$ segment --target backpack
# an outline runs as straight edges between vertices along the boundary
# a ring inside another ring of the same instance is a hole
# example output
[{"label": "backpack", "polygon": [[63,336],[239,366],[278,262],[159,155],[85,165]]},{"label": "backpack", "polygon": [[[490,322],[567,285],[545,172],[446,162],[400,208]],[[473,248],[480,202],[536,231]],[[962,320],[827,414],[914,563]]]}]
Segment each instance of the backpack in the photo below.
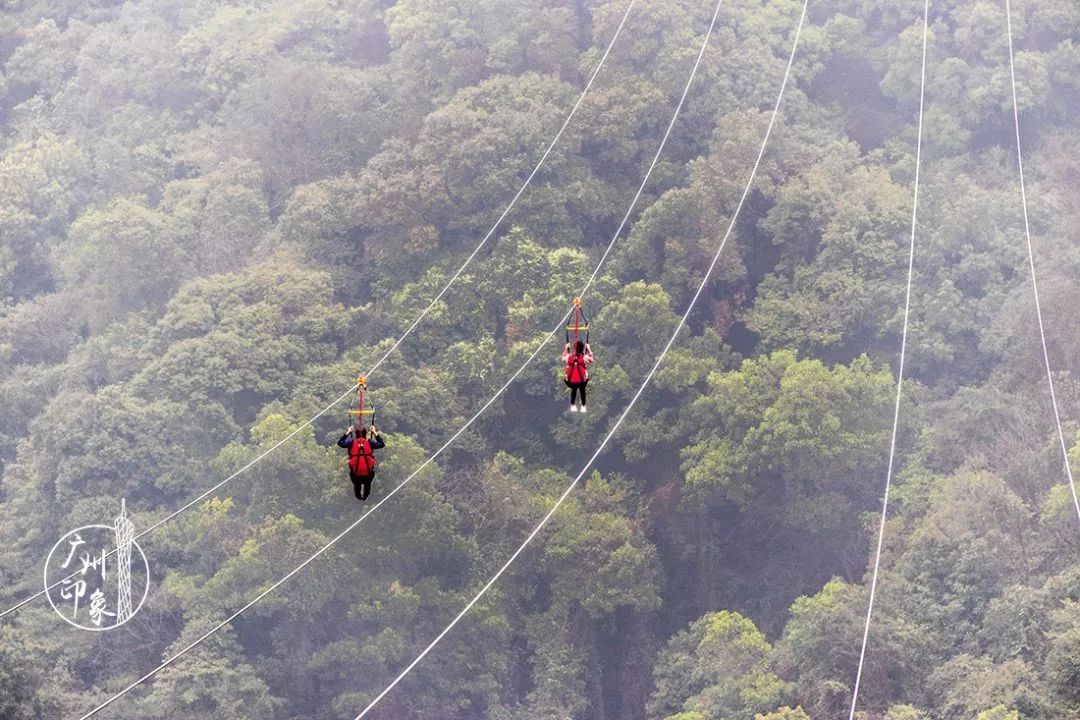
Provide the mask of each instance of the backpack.
[{"label": "backpack", "polygon": [[373,477],[376,461],[369,442],[366,439],[358,438],[353,441],[349,451],[349,467],[352,474],[357,477],[365,479]]},{"label": "backpack", "polygon": [[586,378],[586,369],[583,355],[579,355],[574,353],[566,367],[566,381],[573,383],[577,383],[584,382]]}]

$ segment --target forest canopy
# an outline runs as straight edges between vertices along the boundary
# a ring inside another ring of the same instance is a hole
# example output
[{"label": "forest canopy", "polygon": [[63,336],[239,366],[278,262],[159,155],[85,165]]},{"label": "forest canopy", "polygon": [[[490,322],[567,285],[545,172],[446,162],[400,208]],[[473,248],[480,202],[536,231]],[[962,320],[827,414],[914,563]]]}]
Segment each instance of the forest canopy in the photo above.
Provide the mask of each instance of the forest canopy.
[{"label": "forest canopy", "polygon": [[[587,415],[568,415],[559,359],[563,332],[435,462],[423,465],[506,382],[545,337],[605,252],[653,159],[710,23],[712,0],[637,0],[575,115],[493,236],[399,347],[393,346],[467,259],[541,159],[623,21],[627,0],[11,0],[0,15],[0,611],[40,590],[44,558],[65,531],[113,517],[123,498],[137,530],[147,528],[238,471],[236,478],[141,540],[152,571],[148,601],[123,630],[90,634],[65,625],[42,598],[0,619],[0,720],[78,718],[243,606],[360,516],[337,441],[349,420],[344,403],[303,426],[385,353],[368,386],[384,438],[372,501],[423,466],[412,482],[296,578],[100,716],[126,720],[353,718],[440,632],[546,514],[632,398],[689,304],[738,205],[779,93],[803,3],[796,0],[724,0],[683,108],[647,185],[585,299],[595,353]],[[905,0],[811,0],[779,114],[729,243],[676,343],[596,467],[497,585],[369,717],[379,720],[845,720],[860,652],[889,453],[912,220],[924,4]],[[857,717],[861,720],[1080,720],[1080,530],[1051,408],[1028,262],[1016,153],[1005,0],[931,0],[916,245],[895,471]],[[1080,27],[1080,5],[1072,0],[1010,0],[1020,132],[1039,295],[1069,462],[1080,475]]]}]

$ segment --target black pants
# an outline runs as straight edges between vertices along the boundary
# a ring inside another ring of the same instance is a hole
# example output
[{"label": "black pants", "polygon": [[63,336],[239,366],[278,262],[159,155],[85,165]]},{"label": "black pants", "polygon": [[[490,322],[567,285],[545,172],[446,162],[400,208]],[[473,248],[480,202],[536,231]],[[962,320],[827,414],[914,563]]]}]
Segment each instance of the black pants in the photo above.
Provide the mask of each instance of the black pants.
[{"label": "black pants", "polygon": [[360,477],[350,472],[350,478],[353,484],[355,497],[359,500],[366,500],[370,493],[373,478],[373,474],[367,477]]},{"label": "black pants", "polygon": [[586,388],[588,380],[578,383],[572,383],[568,380],[564,380],[565,384],[571,389],[571,405],[575,404],[578,393],[580,392],[581,403],[582,407],[586,405]]}]

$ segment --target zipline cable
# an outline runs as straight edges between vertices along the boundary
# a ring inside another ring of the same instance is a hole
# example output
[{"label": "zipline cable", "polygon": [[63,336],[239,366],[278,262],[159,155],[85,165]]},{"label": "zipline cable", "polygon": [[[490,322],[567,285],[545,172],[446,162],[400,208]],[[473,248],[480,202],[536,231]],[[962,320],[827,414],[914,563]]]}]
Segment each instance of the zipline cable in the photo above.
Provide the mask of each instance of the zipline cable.
[{"label": "zipline cable", "polygon": [[926,75],[929,16],[929,0],[924,0],[919,109],[910,240],[902,334],[893,420],[884,494],[882,504],[867,612],[849,715],[849,720],[854,720],[865,659],[876,593],[885,529],[889,496],[894,469],[907,341],[908,336],[915,250],[920,179]]},{"label": "zipline cable", "polygon": [[542,530],[558,510],[599,456],[641,396],[674,343],[710,278],[744,204],[763,156],[777,116],[793,63],[809,0],[804,0],[802,11],[781,88],[754,166],[725,234],[703,278],[675,330],[629,403],[586,464],[543,518],[512,555],[458,614],[414,660],[407,666],[354,719],[361,720],[419,664],[474,606],[498,580]]},{"label": "zipline cable", "polygon": [[1019,114],[1017,101],[1010,0],[1005,0],[1008,42],[1009,63],[1019,181],[1022,203],[1024,228],[1027,247],[1031,280],[1042,350],[1055,424],[1064,462],[1067,477],[1078,519],[1080,522],[1080,500],[1069,461],[1067,445],[1064,436],[1051,367],[1037,282],[1033,248],[1029,223],[1025,176],[1022,156]]},{"label": "zipline cable", "polygon": [[[533,179],[558,142],[584,100],[608,57],[628,18],[637,0],[629,0],[627,7],[605,50],[569,114],[533,169],[501,214],[476,247],[428,305],[363,376],[368,377],[393,353],[429,313],[466,269],[505,219]],[[358,386],[354,383],[348,390],[313,416],[301,424],[247,464],[178,509],[136,535],[133,540],[141,538],[195,506],[275,451],[354,392]],[[68,580],[72,575],[48,586],[0,613],[0,619],[12,613]]]},{"label": "zipline cable", "polygon": [[[225,627],[293,577],[337,543],[398,492],[437,458],[493,404],[533,361],[557,333],[564,328],[574,309],[573,304],[523,363],[483,406],[434,453],[383,498],[347,527],[285,575],[261,592],[246,604],[160,664],[79,718],[79,720],[87,720],[159,673]],[[577,297],[584,297],[598,275],[599,271],[625,227],[657,164],[685,101],[700,64],[723,0],[719,0],[711,23],[681,96],[650,165],[632,201],[599,261]],[[764,151],[764,144],[753,169],[755,173]],[[792,63],[789,59],[788,71],[785,75],[784,85]],[[740,208],[746,196],[744,192]],[[769,132],[773,124],[770,120]]]}]

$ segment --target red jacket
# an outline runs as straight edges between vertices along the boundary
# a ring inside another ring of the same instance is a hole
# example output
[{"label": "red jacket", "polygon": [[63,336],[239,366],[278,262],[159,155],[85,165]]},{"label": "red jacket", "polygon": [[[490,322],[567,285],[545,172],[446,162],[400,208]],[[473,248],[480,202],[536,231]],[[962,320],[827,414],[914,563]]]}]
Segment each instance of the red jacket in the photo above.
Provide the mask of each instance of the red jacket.
[{"label": "red jacket", "polygon": [[566,367],[565,378],[567,382],[574,383],[582,383],[588,381],[589,377],[588,368],[594,361],[594,356],[591,349],[586,348],[586,351],[580,355],[570,351],[563,351],[562,360]]}]

